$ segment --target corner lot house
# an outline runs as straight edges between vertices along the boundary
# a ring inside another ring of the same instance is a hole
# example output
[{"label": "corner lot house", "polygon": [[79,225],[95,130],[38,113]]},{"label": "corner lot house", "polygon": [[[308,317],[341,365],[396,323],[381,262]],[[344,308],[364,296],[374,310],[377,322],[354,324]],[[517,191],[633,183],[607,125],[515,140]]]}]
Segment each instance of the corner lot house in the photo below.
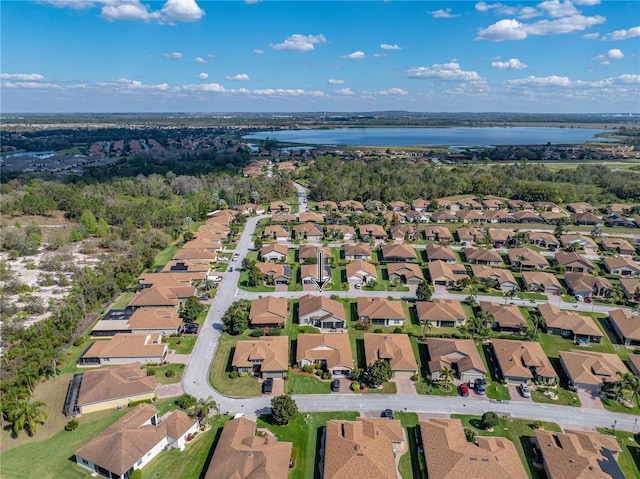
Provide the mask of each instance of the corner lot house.
[{"label": "corner lot house", "polygon": [[487,373],[485,369],[484,364],[473,340],[461,340],[438,338],[429,338],[427,341],[427,347],[429,355],[428,369],[432,380],[439,380],[443,379],[442,372],[445,368],[454,369],[459,379],[464,382],[473,381],[478,378],[484,379]]},{"label": "corner lot house", "polygon": [[516,384],[526,383],[531,380],[536,380],[541,382],[550,383],[557,379],[557,375],[554,369],[539,343],[535,342],[494,339],[492,342],[492,347],[500,373],[507,383]]},{"label": "corner lot house", "polygon": [[265,263],[259,262],[255,264],[255,265],[265,277],[268,277],[272,280],[273,284],[289,284],[291,280],[291,267],[287,264],[283,264]]},{"label": "corner lot house", "polygon": [[404,324],[405,316],[404,309],[401,301],[391,301],[385,298],[375,297],[357,297],[357,305],[358,317],[361,319],[367,319],[371,320],[371,324],[375,326],[400,326]]},{"label": "corner lot house", "polygon": [[419,265],[414,263],[389,263],[387,266],[389,280],[394,281],[399,281],[405,284],[412,284],[417,285],[425,280]]},{"label": "corner lot house", "polygon": [[420,301],[416,302],[416,309],[418,318],[420,322],[427,322],[436,327],[453,327],[465,325],[466,320],[466,315],[461,302],[456,300],[440,299],[436,299],[426,302]]},{"label": "corner lot house", "polygon": [[590,316],[583,316],[573,311],[562,310],[548,303],[543,303],[538,306],[539,313],[543,317],[549,334],[559,335],[565,338],[570,339],[579,344],[600,343],[602,339],[603,334]]},{"label": "corner lot house", "polygon": [[281,379],[285,378],[288,367],[289,348],[288,343],[288,337],[284,336],[276,336],[270,337],[264,336],[254,340],[238,341],[236,347],[232,361],[232,368],[240,374],[254,375],[263,379],[271,378],[276,379]]},{"label": "corner lot house", "polygon": [[577,350],[561,351],[559,355],[561,364],[569,380],[569,384],[593,393],[599,393],[602,387],[607,384],[617,381],[619,377],[618,373],[622,374],[628,372],[627,368],[621,360],[616,354]]},{"label": "corner lot house", "polygon": [[189,435],[197,431],[198,427],[198,420],[190,417],[182,411],[175,411],[164,420],[160,422],[157,416],[157,409],[147,404],[140,404],[122,417],[117,421],[74,452],[76,463],[99,475],[112,479],[127,479],[135,469],[141,469],[167,447],[183,450]]},{"label": "corner lot house", "polygon": [[514,444],[506,438],[496,437],[478,436],[475,444],[466,440],[464,429],[459,419],[441,419],[432,418],[427,421],[420,421],[420,428],[429,479],[460,479],[464,478],[485,479],[524,479],[528,477]]},{"label": "corner lot house", "polygon": [[281,298],[270,295],[252,302],[249,316],[250,328],[282,328],[286,320],[288,312],[288,302],[286,298]]},{"label": "corner lot house", "polygon": [[367,364],[371,364],[380,359],[388,361],[392,369],[394,378],[410,378],[417,373],[418,367],[416,362],[408,335],[404,334],[387,334],[365,333],[364,336],[365,358]]},{"label": "corner lot house", "polygon": [[168,345],[162,343],[162,335],[157,333],[151,334],[131,334],[117,333],[111,339],[105,340],[98,340],[87,349],[79,359],[79,365],[84,366],[92,366],[126,364],[134,362],[138,362],[142,364],[153,363],[160,364],[164,362],[168,353]]},{"label": "corner lot house", "polygon": [[298,311],[299,325],[310,325],[322,329],[342,329],[346,328],[346,316],[343,303],[334,300],[323,296],[306,295],[300,298]]},{"label": "corner lot house", "polygon": [[204,479],[279,479],[287,477],[292,449],[292,443],[279,442],[276,436],[267,431],[262,435],[256,435],[256,423],[244,417],[239,417],[227,422],[221,434],[206,474]]},{"label": "corner lot house", "polygon": [[494,320],[493,328],[501,332],[520,334],[525,334],[528,328],[528,324],[517,305],[513,304],[501,304],[494,302],[480,302],[480,307],[481,311],[491,314]]},{"label": "corner lot house", "polygon": [[615,479],[625,477],[617,462],[621,448],[617,441],[615,436],[601,434],[597,432],[570,430],[560,433],[537,428],[535,432],[537,448],[541,453],[546,474],[549,479],[561,479],[606,478]]},{"label": "corner lot house", "polygon": [[609,312],[609,321],[613,329],[626,347],[640,347],[640,316],[634,315],[627,311],[622,309],[617,309]]},{"label": "corner lot house", "polygon": [[103,317],[94,327],[91,333],[92,337],[102,337],[113,336],[118,333],[134,333],[143,334],[154,333],[166,336],[179,333],[182,325],[182,320],[179,316],[178,309],[174,307],[162,308],[140,308],[133,310],[129,309],[123,310],[112,310]]},{"label": "corner lot house", "polygon": [[386,418],[371,418],[359,417],[354,421],[347,421],[331,420],[327,422],[324,435],[325,452],[322,477],[326,479],[352,479],[354,475],[365,478],[388,479],[394,479],[398,477],[396,469],[395,458],[403,454],[406,449],[406,445],[403,429],[399,420],[390,420]]},{"label": "corner lot house", "polygon": [[321,365],[335,377],[349,377],[354,368],[354,363],[348,334],[330,333],[325,334],[299,334],[297,339],[296,356],[296,363],[301,367],[311,364],[316,365]]},{"label": "corner lot house", "polygon": [[611,274],[618,275],[625,277],[640,277],[640,265],[636,262],[626,257],[618,256],[616,257],[608,257],[603,260],[603,265],[606,271],[607,271]]}]

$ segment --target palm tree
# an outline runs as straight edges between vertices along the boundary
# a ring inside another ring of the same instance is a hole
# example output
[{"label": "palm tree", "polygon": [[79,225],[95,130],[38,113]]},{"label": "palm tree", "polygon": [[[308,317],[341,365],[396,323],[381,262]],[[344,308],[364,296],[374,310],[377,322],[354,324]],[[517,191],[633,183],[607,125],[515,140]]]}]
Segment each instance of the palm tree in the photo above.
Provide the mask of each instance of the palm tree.
[{"label": "palm tree", "polygon": [[27,364],[18,371],[18,375],[16,379],[17,384],[25,387],[32,393],[36,383],[36,381],[40,379],[40,374],[37,368],[32,364]]},{"label": "palm tree", "polygon": [[443,389],[447,391],[451,390],[450,384],[453,380],[455,376],[455,371],[450,368],[446,367],[441,370],[441,375],[444,381],[444,385]]},{"label": "palm tree", "polygon": [[216,411],[216,415],[219,414],[219,406],[215,400],[210,396],[205,399],[199,399],[196,403],[194,407],[194,415],[202,417],[205,423],[208,419],[211,408]]},{"label": "palm tree", "polygon": [[29,436],[35,433],[38,423],[43,424],[48,417],[48,415],[44,409],[47,405],[41,401],[31,401],[27,398],[20,398],[13,401],[7,405],[8,409],[7,417],[11,421],[13,434],[17,436],[20,430],[26,430]]},{"label": "palm tree", "polygon": [[428,320],[421,320],[422,332],[422,339],[426,338],[427,331],[431,331],[433,327],[433,324]]},{"label": "palm tree", "polygon": [[621,374],[621,382],[624,389],[631,391],[631,402],[635,404],[636,397],[640,395],[640,378],[632,373],[628,372],[628,373]]},{"label": "palm tree", "polygon": [[472,339],[475,340],[477,335],[482,339],[487,336],[488,331],[485,325],[493,322],[493,317],[490,313],[484,312],[478,313],[478,315],[466,320],[465,327],[472,335]]},{"label": "palm tree", "polygon": [[520,273],[522,273],[523,263],[523,262],[527,260],[527,256],[526,256],[522,254],[518,256],[519,267]]}]

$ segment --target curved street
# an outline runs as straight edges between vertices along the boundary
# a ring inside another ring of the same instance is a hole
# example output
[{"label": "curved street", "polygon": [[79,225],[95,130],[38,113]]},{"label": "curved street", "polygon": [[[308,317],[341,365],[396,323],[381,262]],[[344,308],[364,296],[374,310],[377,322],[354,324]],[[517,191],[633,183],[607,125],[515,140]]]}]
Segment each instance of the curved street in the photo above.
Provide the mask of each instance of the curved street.
[{"label": "curved street", "polygon": [[[562,426],[599,427],[613,427],[617,429],[632,431],[638,431],[638,417],[630,414],[616,413],[600,409],[581,408],[526,402],[489,400],[484,398],[417,395],[373,395],[346,393],[334,393],[323,395],[303,395],[293,396],[302,412],[355,410],[359,411],[380,411],[387,408],[430,414],[445,414],[460,413],[480,415],[489,410],[504,416],[559,422]],[[234,301],[241,299],[257,299],[259,294],[237,289],[242,261],[252,246],[252,237],[258,221],[270,215],[262,215],[248,219],[236,247],[239,258],[229,264],[232,270],[225,273],[200,332],[183,377],[182,384],[184,392],[200,398],[212,397],[219,405],[222,412],[231,414],[243,412],[247,414],[269,412],[271,396],[244,398],[227,397],[216,391],[209,383],[208,376],[222,329],[222,316]],[[360,296],[407,297],[409,293],[377,291],[361,291]],[[604,312],[614,308],[605,306],[578,303],[576,310]],[[306,190],[295,182],[299,203],[306,208]],[[446,293],[435,293],[432,297],[460,299],[461,295]],[[306,292],[283,292],[277,296],[291,298],[302,296]],[[562,308],[574,308],[576,304],[563,302],[558,298],[554,303]],[[497,301],[496,296],[477,296],[480,301]],[[513,300],[518,305],[532,305],[529,300]],[[340,292],[325,291],[320,294],[329,296]]]}]

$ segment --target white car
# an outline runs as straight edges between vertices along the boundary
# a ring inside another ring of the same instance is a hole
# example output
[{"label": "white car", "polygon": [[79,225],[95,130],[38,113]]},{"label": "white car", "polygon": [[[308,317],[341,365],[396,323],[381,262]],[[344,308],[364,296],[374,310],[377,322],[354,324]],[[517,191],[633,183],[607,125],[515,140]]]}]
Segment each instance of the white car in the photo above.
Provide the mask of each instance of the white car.
[{"label": "white car", "polygon": [[525,398],[530,398],[531,396],[530,390],[528,386],[529,385],[523,384],[520,385],[520,389],[521,395]]},{"label": "white car", "polygon": [[234,254],[232,258],[232,261],[237,261],[239,259],[239,255],[238,254]]}]

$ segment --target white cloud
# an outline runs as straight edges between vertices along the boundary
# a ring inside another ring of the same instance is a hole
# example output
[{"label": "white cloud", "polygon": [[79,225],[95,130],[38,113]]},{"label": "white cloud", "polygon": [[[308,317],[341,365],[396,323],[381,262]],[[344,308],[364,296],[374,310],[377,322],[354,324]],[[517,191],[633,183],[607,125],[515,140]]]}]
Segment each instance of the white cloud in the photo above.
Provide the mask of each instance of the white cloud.
[{"label": "white cloud", "polygon": [[181,52],[173,52],[171,53],[163,53],[162,56],[166,59],[181,59],[183,56]]},{"label": "white cloud", "polygon": [[582,38],[587,39],[595,39],[599,38],[600,34],[601,33],[595,32],[593,33],[591,33],[582,35]]},{"label": "white cloud", "polygon": [[161,11],[164,16],[164,19],[170,23],[179,22],[194,22],[200,20],[205,15],[205,11],[199,7],[195,0],[167,0]]},{"label": "white cloud", "polygon": [[588,6],[592,6],[597,5],[601,3],[601,0],[573,0],[575,4],[580,5]]},{"label": "white cloud", "polygon": [[91,0],[40,0],[39,3],[43,3],[52,5],[61,8],[69,7],[75,9],[81,9],[91,7],[95,7],[95,1]]},{"label": "white cloud", "polygon": [[546,86],[567,87],[572,85],[572,81],[568,77],[564,76],[560,76],[552,75],[553,76],[542,77],[530,76],[525,78],[519,79],[507,80],[504,84],[511,85],[523,85]]},{"label": "white cloud", "polygon": [[[169,85],[167,83],[155,84],[144,84],[140,81],[136,80],[132,80],[124,78],[121,78],[113,82],[108,82],[107,85],[111,85],[126,89],[137,90],[154,90],[165,91],[169,89]],[[105,85],[100,83],[97,85]]]},{"label": "white cloud", "polygon": [[380,58],[389,56],[389,54],[387,53],[374,53],[372,56],[375,58]]},{"label": "white cloud", "polygon": [[207,58],[199,57],[194,58],[194,62],[202,64],[210,63],[213,62],[216,57],[216,55],[212,54],[207,54]]},{"label": "white cloud", "polygon": [[503,19],[484,29],[479,29],[477,38],[475,39],[496,41],[513,40],[521,40],[526,38],[527,34],[522,23],[515,19]]},{"label": "white cloud", "polygon": [[252,51],[256,54],[260,54],[260,55],[265,53],[265,51],[260,49],[255,49]]},{"label": "white cloud", "polygon": [[461,81],[476,81],[483,80],[481,76],[475,71],[463,71],[457,61],[454,60],[449,63],[443,64],[435,64],[429,67],[415,67],[408,70],[407,75],[410,78],[422,79],[433,78],[442,80]]},{"label": "white cloud", "polygon": [[382,43],[381,45],[380,43],[380,48],[384,50],[400,50],[403,48],[395,44],[390,44]]},{"label": "white cloud", "polygon": [[624,53],[619,49],[611,49],[603,54],[597,55],[594,59],[598,61],[604,65],[610,65],[610,60],[619,60],[624,58]]},{"label": "white cloud", "polygon": [[355,51],[351,53],[346,55],[343,55],[342,58],[347,59],[362,59],[366,58],[366,56],[364,52],[360,51]]},{"label": "white cloud", "polygon": [[207,80],[209,78],[209,74],[204,72],[203,72],[199,74],[198,77],[201,80]]},{"label": "white cloud", "polygon": [[250,78],[248,74],[244,73],[240,73],[232,76],[225,76],[225,79],[232,81],[246,81],[250,80]]},{"label": "white cloud", "polygon": [[636,26],[629,29],[617,30],[611,33],[607,34],[603,36],[603,40],[624,40],[634,38],[640,36],[640,26]]},{"label": "white cloud", "polygon": [[342,88],[344,89],[339,89],[334,92],[341,95],[350,96],[354,94],[354,93],[352,89],[348,88]]},{"label": "white cloud", "polygon": [[387,96],[400,95],[404,96],[409,94],[407,91],[401,88],[389,88],[391,89],[381,90],[377,92],[380,95]]},{"label": "white cloud", "polygon": [[206,83],[204,84],[196,84],[182,85],[176,88],[177,91],[202,92],[208,92],[223,93],[227,91],[223,86],[217,83]]},{"label": "white cloud", "polygon": [[16,82],[3,82],[1,86],[5,88],[26,89],[61,89],[60,85],[55,84],[46,82],[26,81],[20,81]]},{"label": "white cloud", "polygon": [[546,13],[553,18],[557,18],[569,16],[578,15],[579,13],[571,1],[564,1],[560,2],[559,0],[546,0],[537,5],[537,9],[538,8]]},{"label": "white cloud", "polygon": [[61,8],[83,9],[88,8],[100,8],[102,17],[109,21],[122,20],[130,20],[155,21],[166,24],[174,24],[178,22],[191,22],[199,20],[205,15],[204,10],[200,8],[195,0],[166,0],[160,10],[151,10],[149,5],[144,4],[139,0],[39,0],[43,2]]},{"label": "white cloud", "polygon": [[275,44],[270,44],[269,47],[275,50],[305,52],[310,51],[315,49],[315,45],[318,45],[326,43],[326,39],[323,34],[313,35],[309,35],[293,34],[285,39],[284,42]]},{"label": "white cloud", "polygon": [[333,85],[337,85],[344,84],[345,82],[344,80],[338,79],[329,79],[327,82],[328,84]]},{"label": "white cloud", "polygon": [[[103,5],[101,12],[101,16],[107,20],[111,21],[118,20],[141,20],[145,21],[156,20],[160,20],[162,16],[160,12],[157,11],[151,12],[148,6],[143,4],[138,0],[125,0],[124,2],[107,4]],[[104,4],[108,2],[100,2]]]},{"label": "white cloud", "polygon": [[499,61],[495,61],[491,63],[491,66],[496,69],[505,70],[519,70],[527,68],[527,64],[526,64],[515,58],[512,58],[505,62]]},{"label": "white cloud", "polygon": [[522,40],[526,38],[530,35],[551,35],[569,33],[576,31],[582,31],[589,27],[607,21],[604,17],[600,16],[586,17],[579,14],[553,19],[555,20],[542,20],[529,24],[521,22],[515,19],[503,19],[488,27],[479,30],[476,40],[504,41],[509,40]]},{"label": "white cloud", "polygon": [[640,84],[640,75],[636,74],[623,74],[619,76],[615,79],[620,83],[625,84]]},{"label": "white cloud", "polygon": [[458,14],[454,14],[450,13],[452,12],[451,8],[447,8],[445,9],[441,9],[433,11],[430,12],[433,18],[443,18],[448,19],[455,18],[461,16]]},{"label": "white cloud", "polygon": [[305,95],[319,97],[326,96],[325,92],[319,91],[306,91],[302,89],[261,89],[257,90],[252,90],[251,93],[256,95],[263,96],[288,97],[296,97]]},{"label": "white cloud", "polygon": [[11,74],[9,73],[0,73],[0,79],[4,80],[25,81],[30,81],[28,82],[37,81],[43,81],[47,79],[43,75],[35,73],[26,74],[26,73]]}]

